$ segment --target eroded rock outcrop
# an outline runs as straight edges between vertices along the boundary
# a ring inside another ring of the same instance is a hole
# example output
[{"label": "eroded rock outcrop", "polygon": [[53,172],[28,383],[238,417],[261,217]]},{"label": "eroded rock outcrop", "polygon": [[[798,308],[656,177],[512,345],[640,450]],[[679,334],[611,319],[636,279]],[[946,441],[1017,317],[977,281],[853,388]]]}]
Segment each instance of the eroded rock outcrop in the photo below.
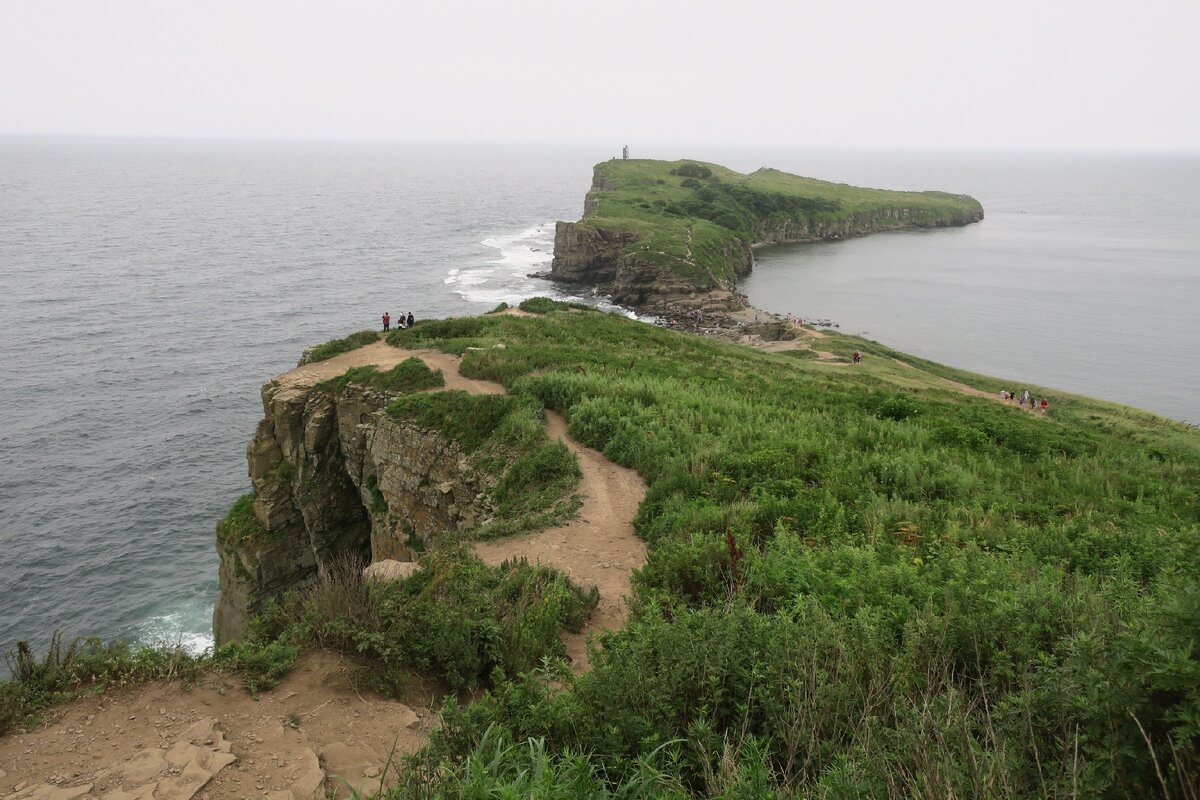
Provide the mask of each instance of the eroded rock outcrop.
[{"label": "eroded rock outcrop", "polygon": [[415,550],[441,532],[473,528],[486,517],[485,479],[475,475],[462,449],[439,433],[387,415],[385,408],[395,395],[350,383],[339,393],[298,369],[266,383],[262,391],[264,415],[246,452],[254,495],[251,521],[218,534],[220,597],[214,613],[214,630],[219,644],[244,636],[250,619],[272,598],[308,582],[337,558],[351,556],[371,560],[411,561]]}]

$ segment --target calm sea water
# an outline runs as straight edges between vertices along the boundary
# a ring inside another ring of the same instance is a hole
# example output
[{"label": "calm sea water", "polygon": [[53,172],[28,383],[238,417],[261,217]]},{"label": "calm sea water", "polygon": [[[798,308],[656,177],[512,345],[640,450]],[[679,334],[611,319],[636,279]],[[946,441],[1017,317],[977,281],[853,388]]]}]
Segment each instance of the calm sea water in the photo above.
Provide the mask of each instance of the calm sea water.
[{"label": "calm sea water", "polygon": [[755,270],[742,286],[754,304],[773,311],[835,320],[845,332],[860,333],[911,353],[978,372],[1089,395],[1152,410],[1169,417],[1200,423],[1200,226],[1200,157],[1030,155],[793,158],[786,169],[841,181],[907,189],[941,188],[972,194],[984,203],[986,219],[960,229],[885,234],[842,242],[760,249]]},{"label": "calm sea water", "polygon": [[[207,646],[216,587],[215,521],[248,486],[244,449],[261,414],[259,387],[270,376],[293,366],[304,346],[376,325],[383,311],[427,317],[480,313],[501,302],[555,291],[526,274],[545,267],[552,251],[553,220],[578,218],[593,164],[613,154],[602,149],[452,148],[376,145],[0,139],[0,339],[5,367],[0,399],[0,650],[23,637],[43,643],[52,630]],[[743,170],[765,165],[867,185],[962,190],[982,199],[989,219],[971,228],[764,251],[746,288],[756,303],[775,310],[827,317],[908,351],[977,370],[1072,389],[1198,421],[1196,327],[1187,319],[1199,302],[1197,161],[977,156],[906,156],[728,152],[696,154]]]}]

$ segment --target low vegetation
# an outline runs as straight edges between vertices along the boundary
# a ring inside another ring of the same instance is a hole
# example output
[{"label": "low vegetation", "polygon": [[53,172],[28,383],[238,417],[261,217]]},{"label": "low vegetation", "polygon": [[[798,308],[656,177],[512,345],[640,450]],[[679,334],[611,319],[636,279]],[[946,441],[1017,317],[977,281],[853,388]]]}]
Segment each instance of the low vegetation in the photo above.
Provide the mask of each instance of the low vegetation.
[{"label": "low vegetation", "polygon": [[119,641],[106,643],[96,638],[77,638],[69,640],[56,630],[44,656],[38,658],[26,642],[19,642],[16,648],[4,656],[11,677],[0,682],[0,735],[19,727],[31,728],[39,724],[41,714],[46,708],[88,693],[155,680],[175,680],[189,685],[207,671],[224,672],[239,676],[247,690],[257,691],[274,685],[294,665],[300,649],[289,642],[234,643],[200,654],[193,654],[176,644],[135,646]]},{"label": "low vegetation", "polygon": [[940,192],[905,192],[862,188],[801,177],[766,168],[745,175],[718,165],[684,161],[612,160],[596,166],[597,177],[604,188],[589,193],[589,212],[581,223],[600,228],[630,232],[637,237],[636,252],[640,257],[668,268],[705,289],[734,281],[731,258],[751,243],[762,241],[767,229],[788,229],[796,239],[822,239],[849,225],[850,233],[910,226],[935,227],[977,220],[982,213],[981,205],[971,197]]},{"label": "low vegetation", "polygon": [[463,374],[494,380],[567,416],[573,436],[642,474],[650,486],[636,525],[651,547],[649,563],[636,575],[632,622],[606,639],[587,674],[548,685],[538,674],[503,682],[478,703],[447,709],[446,727],[422,762],[450,786],[483,747],[543,747],[547,762],[604,777],[609,791],[636,779],[651,753],[689,795],[708,797],[904,797],[1187,796],[1200,778],[1200,495],[1200,437],[1194,429],[1114,405],[1053,393],[1047,418],[955,390],[948,378],[991,392],[1004,384],[929,364],[897,365],[890,349],[831,333],[821,348],[865,352],[863,364],[837,367],[670,332],[597,312],[551,308],[536,317],[497,316],[426,323],[411,343],[464,352]]},{"label": "low vegetation", "polygon": [[268,533],[254,515],[253,506],[255,495],[250,492],[238,498],[230,508],[226,515],[216,526],[218,546],[227,548],[259,538],[265,537]]},{"label": "low vegetation", "polygon": [[366,365],[349,368],[344,374],[319,384],[340,395],[350,383],[396,393],[408,393],[443,387],[445,383],[444,376],[440,370],[431,370],[420,358],[412,357],[391,368],[382,372],[374,365]]},{"label": "low vegetation", "polygon": [[373,330],[364,330],[339,339],[335,339],[313,348],[305,356],[304,363],[312,363],[326,360],[335,356],[373,343],[379,340],[381,334]]},{"label": "low vegetation", "polygon": [[56,632],[46,655],[39,660],[24,642],[6,656],[11,679],[0,682],[0,735],[16,726],[35,726],[42,709],[88,692],[101,692],[110,687],[159,680],[195,681],[206,671],[215,670],[237,675],[250,692],[271,688],[291,670],[303,649],[317,647],[337,650],[361,662],[365,681],[387,695],[403,689],[416,672],[431,673],[459,690],[532,671],[546,659],[563,656],[562,630],[579,631],[599,601],[595,588],[581,589],[556,570],[519,561],[489,567],[466,549],[452,544],[426,552],[414,576],[394,582],[364,581],[361,564],[351,559],[338,560],[311,585],[271,604],[255,622],[252,637],[194,655],[177,646],[133,646],[83,638],[68,642]]}]

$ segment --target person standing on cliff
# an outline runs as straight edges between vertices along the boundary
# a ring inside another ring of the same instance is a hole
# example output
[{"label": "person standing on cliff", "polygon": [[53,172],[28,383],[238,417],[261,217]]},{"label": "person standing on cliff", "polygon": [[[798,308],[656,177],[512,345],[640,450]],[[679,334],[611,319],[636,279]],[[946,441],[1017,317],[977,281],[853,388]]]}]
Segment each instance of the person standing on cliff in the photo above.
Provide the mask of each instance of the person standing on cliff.
[{"label": "person standing on cliff", "polygon": [[384,312],[382,316],[383,331],[387,333],[390,329],[390,320],[391,322],[390,313]]},{"label": "person standing on cliff", "polygon": [[414,324],[414,317],[412,312],[408,312],[407,317],[406,324],[407,328],[412,328]]}]

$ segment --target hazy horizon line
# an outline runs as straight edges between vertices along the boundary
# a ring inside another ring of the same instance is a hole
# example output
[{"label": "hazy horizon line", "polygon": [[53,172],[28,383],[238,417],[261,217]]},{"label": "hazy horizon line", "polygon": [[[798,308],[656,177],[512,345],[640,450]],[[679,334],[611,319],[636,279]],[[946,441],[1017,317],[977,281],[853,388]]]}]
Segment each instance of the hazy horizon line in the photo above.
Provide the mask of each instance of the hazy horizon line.
[{"label": "hazy horizon line", "polygon": [[966,145],[924,144],[886,145],[753,142],[713,142],[629,141],[618,144],[596,140],[575,140],[571,141],[528,139],[440,139],[375,136],[338,136],[139,133],[81,133],[0,131],[0,140],[88,140],[178,142],[372,145],[390,145],[457,148],[468,147],[546,147],[563,149],[614,148],[613,157],[619,157],[621,148],[628,143],[633,158],[638,158],[637,148],[659,149],[674,148],[682,151],[703,149],[865,152],[931,152],[950,153],[1103,154],[1200,156],[1200,146],[1190,149],[1165,147],[1082,145]]}]

